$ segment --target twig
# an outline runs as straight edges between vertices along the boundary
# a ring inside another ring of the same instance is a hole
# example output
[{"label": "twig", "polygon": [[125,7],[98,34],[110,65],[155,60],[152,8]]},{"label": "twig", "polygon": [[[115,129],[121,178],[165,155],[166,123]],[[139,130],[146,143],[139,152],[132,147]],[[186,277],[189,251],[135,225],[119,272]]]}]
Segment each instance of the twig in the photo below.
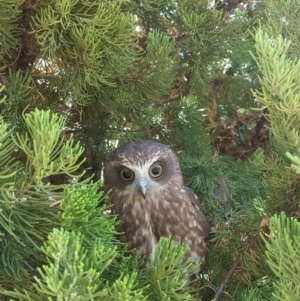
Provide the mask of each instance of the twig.
[{"label": "twig", "polygon": [[220,285],[215,289],[214,301],[218,301],[224,291],[228,285],[231,278],[234,273],[240,262],[240,258],[242,254],[246,253],[256,242],[259,237],[260,237],[258,233],[254,235],[252,236],[254,237],[249,238],[247,243],[239,250],[236,258],[231,268],[227,273],[224,279]]},{"label": "twig", "polygon": [[239,138],[243,145],[245,144],[245,141],[242,134],[241,130],[241,126],[239,125],[242,125],[241,122],[238,122],[237,126],[237,130]]},{"label": "twig", "polygon": [[64,200],[62,199],[57,201],[56,201],[50,204],[49,207],[53,207],[59,204]]},{"label": "twig", "polygon": [[22,112],[22,116],[23,115],[30,105],[29,103],[24,109]]},{"label": "twig", "polygon": [[17,56],[13,62],[8,65],[5,66],[5,68],[9,67],[15,64],[19,58],[22,50],[23,49],[22,45],[20,45],[19,50],[17,54]]},{"label": "twig", "polygon": [[231,269],[229,270],[221,284],[217,287],[216,292],[214,296],[214,301],[218,301],[222,294],[224,290],[227,286],[229,281],[237,267],[238,267],[240,258],[240,253],[235,260]]},{"label": "twig", "polygon": [[218,182],[222,191],[223,192],[225,196],[227,201],[231,207],[233,211],[234,210],[236,209],[231,197],[231,196],[225,181],[223,178],[219,177],[218,178]]}]

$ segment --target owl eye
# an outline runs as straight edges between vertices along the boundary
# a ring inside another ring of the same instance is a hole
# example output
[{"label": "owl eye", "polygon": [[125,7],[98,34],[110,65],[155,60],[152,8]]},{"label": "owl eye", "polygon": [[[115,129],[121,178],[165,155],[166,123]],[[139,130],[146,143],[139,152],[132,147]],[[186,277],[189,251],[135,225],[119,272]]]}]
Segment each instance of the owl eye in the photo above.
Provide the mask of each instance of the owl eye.
[{"label": "owl eye", "polygon": [[127,182],[131,181],[134,177],[134,172],[131,170],[127,168],[123,168],[120,172],[120,175],[123,181],[124,180],[126,182]]},{"label": "owl eye", "polygon": [[163,171],[163,168],[161,164],[156,163],[154,164],[150,167],[149,172],[150,176],[154,178],[157,178],[161,176]]}]

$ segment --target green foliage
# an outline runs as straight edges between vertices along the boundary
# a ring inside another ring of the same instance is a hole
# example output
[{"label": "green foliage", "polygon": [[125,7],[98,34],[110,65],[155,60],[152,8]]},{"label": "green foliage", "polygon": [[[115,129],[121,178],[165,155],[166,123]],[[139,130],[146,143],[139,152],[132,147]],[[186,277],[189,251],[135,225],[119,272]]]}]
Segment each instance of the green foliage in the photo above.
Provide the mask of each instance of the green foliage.
[{"label": "green foliage", "polygon": [[140,301],[148,300],[144,295],[143,290],[139,288],[138,287],[138,273],[134,272],[132,274],[128,275],[121,275],[120,279],[117,279],[108,290],[109,292],[109,297],[106,298],[106,300],[113,300],[122,301],[124,300],[129,301],[133,300],[137,301],[142,300]]},{"label": "green foliage", "polygon": [[93,209],[97,207],[99,199],[99,197],[96,192],[98,188],[99,182],[89,186],[89,190],[86,190],[84,186],[86,183],[78,185],[73,185],[65,188],[64,193],[63,202],[61,203],[59,217],[61,220],[62,226],[66,229],[70,229],[79,228],[83,225],[88,222],[91,213]]},{"label": "green foliage", "polygon": [[54,229],[41,249],[42,253],[46,256],[47,264],[38,269],[39,276],[35,276],[33,286],[29,291],[8,291],[0,290],[5,295],[13,297],[19,300],[115,300],[194,300],[187,287],[188,277],[199,268],[191,265],[190,261],[181,262],[187,248],[179,244],[175,245],[167,238],[161,240],[156,253],[155,264],[146,270],[132,271],[126,275],[121,272],[119,276],[110,283],[105,278],[105,270],[110,269],[115,259],[119,256],[116,246],[109,247],[101,242],[101,238],[95,239],[90,247],[85,247],[84,236],[78,232]]},{"label": "green foliage", "polygon": [[[47,257],[48,264],[38,269],[39,277],[35,277],[35,283],[33,286],[34,293],[30,292],[23,293],[19,292],[6,292],[6,294],[17,297],[20,300],[90,300],[94,298],[105,297],[108,293],[104,287],[104,281],[100,279],[102,273],[116,256],[116,247],[109,248],[101,243],[100,239],[94,241],[92,247],[88,249],[83,246],[83,237],[80,233],[70,232],[63,230],[54,229],[49,235],[48,240],[41,249],[42,253]],[[28,298],[30,295],[33,297]]]},{"label": "green foliage", "polygon": [[69,299],[80,300],[89,300],[96,297],[105,295],[105,292],[99,292],[99,288],[104,285],[101,280],[101,275],[103,272],[116,256],[116,247],[109,248],[101,243],[100,238],[94,241],[92,247],[88,250],[83,247],[83,236],[74,232],[66,232],[62,230],[56,230],[55,228],[48,238],[48,245],[44,245],[41,249],[49,261],[48,266],[43,266],[43,270],[38,270],[43,280],[36,278],[37,284],[35,288],[46,296],[53,295],[59,300]]},{"label": "green foliage", "polygon": [[17,161],[16,163],[10,155],[10,153],[13,151],[14,145],[11,139],[10,140],[11,131],[8,130],[9,126],[3,122],[1,115],[0,117],[0,155],[1,159],[0,168],[0,194],[5,195],[9,194],[13,188],[14,177],[16,173]]},{"label": "green foliage", "polygon": [[300,224],[296,219],[287,217],[285,213],[282,211],[280,215],[274,215],[270,220],[270,240],[266,241],[266,253],[268,265],[269,265],[276,278],[276,279],[273,283],[276,289],[274,293],[275,300],[299,300],[300,294],[300,279],[299,275],[300,263]]},{"label": "green foliage", "polygon": [[183,260],[186,251],[186,247],[184,245],[172,243],[169,238],[162,238],[157,248],[153,266],[146,271],[147,281],[150,285],[149,290],[149,300],[192,300],[192,297],[187,288],[188,282],[188,276],[194,274],[199,268],[199,266],[192,264],[190,258],[184,261]]},{"label": "green foliage", "polygon": [[294,163],[290,165],[292,166],[291,167],[294,169],[297,174],[300,174],[300,160],[297,156],[293,156],[288,152],[287,151],[286,156]]},{"label": "green foliage", "polygon": [[298,29],[297,30],[299,20],[298,17],[300,10],[300,6],[298,1],[292,0],[284,1],[286,0],[280,0],[276,1],[272,0],[268,0],[265,6],[264,5],[263,18],[264,28],[267,33],[272,36],[275,37],[281,36],[282,38],[287,39],[292,42],[288,50],[289,54],[293,56],[297,56],[299,52],[298,44],[300,39],[300,35]]},{"label": "green foliage", "polygon": [[[299,196],[299,189],[293,185],[295,177],[295,171],[289,168],[289,163],[285,153],[298,154],[299,150],[299,126],[300,118],[299,95],[298,90],[299,82],[300,62],[298,58],[289,57],[288,51],[292,41],[278,37],[274,38],[261,28],[255,33],[256,49],[254,57],[262,74],[260,80],[263,90],[255,92],[257,99],[267,110],[266,118],[271,122],[270,132],[271,144],[275,152],[272,159],[260,157],[257,163],[264,173],[265,182],[269,190],[269,196],[266,201],[268,210],[272,213],[286,205],[287,200],[291,195],[291,191],[294,190],[295,194]],[[294,203],[300,204],[297,197],[295,197]],[[292,208],[295,205],[291,204]]]},{"label": "green foliage", "polygon": [[215,68],[214,63],[210,64],[206,63],[212,60],[216,57],[218,57],[217,63],[219,63],[223,56],[223,51],[228,51],[228,44],[224,41],[223,37],[230,35],[238,29],[245,25],[242,14],[237,14],[233,22],[226,23],[223,17],[223,11],[214,9],[208,10],[206,1],[200,1],[196,4],[192,1],[182,0],[184,1],[179,1],[179,13],[182,17],[182,21],[189,38],[187,43],[184,48],[187,56],[189,52],[194,63],[191,72],[191,92],[196,94],[198,97],[203,98],[203,93],[208,87],[210,78],[213,73]]},{"label": "green foliage", "polygon": [[74,147],[72,139],[65,142],[60,138],[60,131],[64,125],[64,121],[63,117],[56,115],[51,115],[50,111],[41,111],[35,110],[35,111],[26,115],[25,122],[28,132],[23,135],[16,134],[16,138],[14,140],[16,146],[24,152],[27,158],[26,166],[30,166],[31,179],[30,180],[40,184],[43,178],[50,175],[63,173],[71,176],[74,171],[78,169],[79,166],[82,162],[78,164],[77,161],[83,150],[77,143]]},{"label": "green foliage", "polygon": [[14,125],[15,129],[21,130],[20,129],[24,128],[24,122],[20,112],[31,104],[33,104],[33,99],[32,94],[28,87],[30,84],[30,76],[20,71],[13,73],[9,68],[8,80],[10,84],[3,89],[0,93],[0,97],[4,97],[6,98],[4,102],[0,103],[1,112],[2,116],[6,122]]},{"label": "green foliage", "polygon": [[110,103],[109,108],[110,113],[115,114],[120,114],[120,112],[128,112],[132,117],[128,118],[129,128],[131,122],[134,122],[134,116],[142,116],[146,118],[145,123],[150,124],[155,123],[156,116],[161,114],[161,112],[153,107],[153,103],[158,99],[167,93],[172,86],[176,74],[175,72],[175,68],[177,60],[174,46],[174,42],[170,40],[166,34],[158,30],[154,30],[149,34],[147,47],[143,56],[137,57],[136,65],[138,69],[131,75],[141,77],[134,85],[134,90],[132,87],[132,80],[129,80],[121,89],[116,91],[114,97],[116,99],[115,103]]},{"label": "green foliage", "polygon": [[[42,178],[48,176],[50,172],[58,174],[63,171],[69,174],[78,168],[76,160],[83,150],[78,146],[72,147],[72,140],[63,145],[59,136],[62,129],[63,119],[50,112],[36,111],[24,116],[24,121],[27,126],[27,133],[13,137],[13,129],[8,130],[8,125],[1,119],[0,129],[1,169],[1,182],[0,212],[1,238],[2,244],[0,281],[9,275],[18,281],[27,274],[27,270],[34,270],[31,262],[41,263],[41,254],[37,250],[52,228],[59,224],[55,209],[51,210],[49,206],[49,197],[51,201],[54,197],[62,194],[55,188],[44,184]],[[23,162],[18,160],[12,153],[18,146],[24,153],[26,158]],[[65,158],[65,154],[72,154],[72,158]],[[38,203],[34,199],[39,199]]]},{"label": "green foliage", "polygon": [[17,35],[20,33],[20,29],[18,29],[15,25],[19,20],[21,13],[19,9],[23,2],[22,0],[10,0],[6,1],[1,1],[0,4],[0,52],[1,57],[4,51],[7,55],[11,49],[17,47],[18,43]]},{"label": "green foliage", "polygon": [[[42,183],[41,178],[51,171],[55,174],[59,174],[61,169],[69,174],[74,171],[74,164],[78,168],[76,164],[77,157],[82,150],[78,146],[72,147],[72,141],[62,144],[59,138],[63,123],[62,117],[45,112],[36,110],[24,118],[30,134],[18,135],[14,140],[12,136],[12,130],[8,131],[8,125],[1,120],[1,136],[0,140],[1,156],[1,182],[0,217],[2,250],[1,251],[1,266],[0,281],[4,287],[13,285],[16,289],[24,280],[30,278],[26,271],[33,271],[44,259],[38,248],[46,238],[53,227],[59,225],[57,217],[57,209],[49,209],[49,201],[45,200],[46,195],[51,195],[51,187]],[[13,149],[18,146],[14,143],[18,140],[23,142],[19,146],[25,153],[27,160],[23,167],[12,155]],[[20,170],[30,181],[19,187],[20,183],[16,177],[16,171]],[[65,156],[60,156],[64,153],[71,154],[72,158],[63,160]],[[97,189],[93,183],[90,194]],[[36,171],[37,175],[28,175],[32,170]],[[94,201],[92,205],[95,209],[98,202]],[[35,196],[29,193],[29,189],[35,192]],[[34,201],[38,196],[39,202]],[[85,183],[86,190],[89,184]],[[46,169],[51,165],[51,170]]]},{"label": "green foliage", "polygon": [[[142,66],[145,68],[144,79],[137,83],[137,89],[142,99],[146,99],[151,103],[157,100],[158,98],[167,93],[167,90],[171,88],[175,78],[176,73],[174,71],[177,59],[173,41],[169,39],[166,34],[157,30],[153,30],[153,32],[149,33],[145,59],[146,65]],[[157,79],[159,76],[159,82]],[[151,93],[149,88],[151,87]]]},{"label": "green foliage", "polygon": [[300,60],[296,58],[290,58],[286,55],[292,41],[278,37],[274,39],[266,33],[259,29],[255,35],[256,47],[256,52],[255,59],[262,74],[263,78],[261,78],[262,92],[256,92],[256,96],[259,102],[268,109],[269,113],[267,117],[270,121],[272,125],[271,132],[272,136],[272,144],[278,153],[282,155],[287,151],[294,152],[299,149],[299,130],[298,126],[300,117],[299,113],[300,107],[299,85],[300,71]]},{"label": "green foliage", "polygon": [[253,290],[245,290],[240,292],[235,296],[236,300],[245,301],[263,301],[272,300],[268,297],[269,298],[264,297],[264,296],[259,289],[255,289]]},{"label": "green foliage", "polygon": [[[68,72],[72,71],[73,80],[79,84],[82,89],[86,88],[86,84],[97,86],[102,84],[116,86],[115,78],[127,71],[129,66],[128,61],[131,61],[132,48],[136,42],[132,30],[132,16],[120,13],[120,7],[123,1],[88,2],[84,3],[70,0],[64,0],[59,2],[53,1],[48,4],[42,4],[36,15],[32,20],[32,32],[35,36],[37,44],[40,49],[40,55],[54,61],[58,57],[64,58],[59,65],[60,72]],[[115,40],[113,44],[109,42],[111,39]],[[84,81],[79,80],[83,75]],[[118,68],[110,68],[113,66],[118,66]],[[130,34],[132,39],[127,39]],[[80,102],[80,97],[76,100]]]},{"label": "green foliage", "polygon": [[[0,0],[0,154],[0,300],[33,300],[212,300],[233,266],[238,264],[218,300],[260,300],[297,299],[299,262],[297,250],[298,221],[284,216],[299,217],[300,194],[299,169],[299,77],[299,4],[297,0],[235,1],[154,0],[112,1],[47,0],[33,1]],[[160,240],[154,262],[147,268],[143,268],[143,259],[137,258],[118,241],[115,229],[117,219],[109,214],[110,209],[101,190],[101,174],[106,156],[116,145],[141,139],[154,139],[170,145],[178,155],[185,184],[193,189],[201,201],[201,208],[208,217],[212,227],[209,254],[195,281],[190,286],[189,277],[199,268],[184,260],[185,247],[179,244],[174,245],[167,238]],[[287,215],[277,216],[282,210]]]}]

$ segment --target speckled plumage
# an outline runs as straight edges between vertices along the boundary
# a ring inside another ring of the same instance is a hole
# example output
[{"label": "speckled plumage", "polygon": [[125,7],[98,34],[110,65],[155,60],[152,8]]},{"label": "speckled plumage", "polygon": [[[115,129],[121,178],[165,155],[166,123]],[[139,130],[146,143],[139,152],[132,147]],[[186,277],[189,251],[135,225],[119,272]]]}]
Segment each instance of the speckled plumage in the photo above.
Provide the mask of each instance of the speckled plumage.
[{"label": "speckled plumage", "polygon": [[[175,154],[168,146],[152,141],[140,141],[133,143],[128,143],[118,148],[110,154],[105,164],[104,175],[104,185],[107,190],[112,190],[108,197],[113,205],[112,213],[117,215],[120,220],[117,230],[125,233],[120,236],[120,240],[128,245],[128,249],[136,249],[139,255],[145,256],[147,264],[154,253],[160,237],[170,237],[175,241],[179,240],[188,246],[188,254],[195,263],[204,261],[207,248],[207,244],[210,228],[206,218],[199,208],[199,203],[196,195],[188,188],[183,185],[182,176],[178,160]],[[129,182],[127,178],[122,179],[122,175],[130,178],[133,173],[133,177]],[[161,170],[162,174],[156,177]]]}]

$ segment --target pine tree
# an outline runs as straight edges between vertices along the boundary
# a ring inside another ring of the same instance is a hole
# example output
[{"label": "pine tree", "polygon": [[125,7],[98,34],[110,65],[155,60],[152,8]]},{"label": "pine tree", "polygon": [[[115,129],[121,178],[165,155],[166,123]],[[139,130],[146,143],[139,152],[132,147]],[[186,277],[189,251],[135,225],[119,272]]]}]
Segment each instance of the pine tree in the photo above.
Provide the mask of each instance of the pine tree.
[{"label": "pine tree", "polygon": [[[299,172],[300,166],[299,141],[299,25],[299,1],[268,0],[262,1],[123,0],[87,1],[76,0],[40,1],[0,0],[0,300],[294,300],[299,300]],[[172,244],[169,239],[161,239],[153,266],[144,270],[142,260],[128,254],[125,246],[118,242],[115,230],[117,219],[109,214],[109,206],[101,189],[101,172],[106,155],[117,145],[139,139],[154,139],[170,145],[178,154],[186,184],[201,197],[201,207],[211,222],[212,230],[207,260],[196,280],[192,284],[184,271],[194,272],[189,261],[181,262],[186,246]]]}]

